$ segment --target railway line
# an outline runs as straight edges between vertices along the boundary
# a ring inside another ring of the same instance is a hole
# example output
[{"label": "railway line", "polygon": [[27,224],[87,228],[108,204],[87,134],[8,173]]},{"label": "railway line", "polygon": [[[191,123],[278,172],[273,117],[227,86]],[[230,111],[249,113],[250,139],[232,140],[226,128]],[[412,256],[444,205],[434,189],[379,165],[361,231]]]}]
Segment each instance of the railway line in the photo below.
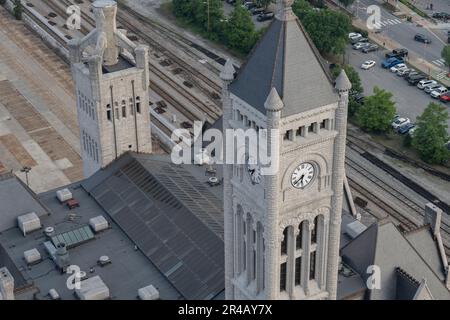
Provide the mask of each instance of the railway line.
[{"label": "railway line", "polygon": [[[410,217],[413,216],[419,217],[422,221],[425,215],[423,205],[412,200],[403,194],[397,189],[388,184],[373,173],[362,166],[346,155],[346,166],[363,176],[374,186],[395,198],[404,208],[408,213],[407,215],[397,207],[390,203],[384,198],[377,196],[373,191],[368,189],[360,180],[351,178],[347,175],[348,180],[351,187],[362,195],[397,221],[402,229],[406,232],[412,231],[423,225],[418,223]],[[442,236],[445,250],[447,256],[450,257],[450,225],[443,216],[441,223]],[[355,146],[351,144],[348,147],[358,152],[362,152]]]},{"label": "railway line", "polygon": [[[190,121],[201,120],[205,120],[212,123],[221,116],[221,110],[217,105],[200,100],[196,95],[190,93],[188,89],[167,75],[167,71],[162,71],[155,61],[151,61],[149,67],[152,77],[156,77],[159,81],[164,83],[168,87],[158,85],[153,80],[151,85],[161,97],[170,98],[168,102],[170,103],[182,114]],[[46,5],[59,16],[66,18],[69,16],[64,9],[71,5],[78,4],[74,0],[61,0],[57,2],[49,0],[42,0]],[[189,75],[189,84],[194,82],[194,76],[190,75],[188,69],[193,75],[194,71],[197,77],[200,73],[186,67],[186,63],[172,54],[170,54],[168,59],[173,63],[178,58],[174,71],[177,67],[184,75]],[[80,33],[85,34],[90,32],[95,25],[94,19],[82,9],[81,14],[82,21]],[[167,88],[169,88],[174,91],[199,111],[196,112],[192,111],[180,102],[175,100],[168,92]],[[119,22],[124,27],[134,33],[136,28],[123,19],[118,17]],[[67,48],[66,39],[62,39],[55,34],[51,29],[45,26],[45,30],[52,34],[56,38]],[[163,55],[167,58],[167,50],[159,46],[158,56]],[[154,43],[148,36],[142,35],[141,40]],[[178,68],[181,64],[185,68]],[[207,92],[211,95],[211,90]],[[186,80],[183,84],[186,86]],[[213,82],[208,79],[211,84]]]}]

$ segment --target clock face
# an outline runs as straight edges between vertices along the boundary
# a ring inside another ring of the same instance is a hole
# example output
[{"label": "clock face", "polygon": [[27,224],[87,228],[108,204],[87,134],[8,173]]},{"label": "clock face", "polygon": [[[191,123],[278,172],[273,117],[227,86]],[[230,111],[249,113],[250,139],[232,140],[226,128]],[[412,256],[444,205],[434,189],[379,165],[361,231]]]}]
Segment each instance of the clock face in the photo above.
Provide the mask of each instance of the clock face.
[{"label": "clock face", "polygon": [[261,169],[260,167],[253,158],[254,157],[248,157],[247,160],[247,170],[249,174],[252,184],[259,184],[261,181]]},{"label": "clock face", "polygon": [[307,162],[301,164],[297,167],[294,170],[291,177],[291,182],[294,187],[299,189],[304,188],[310,184],[314,178],[315,174],[315,168],[311,163]]}]

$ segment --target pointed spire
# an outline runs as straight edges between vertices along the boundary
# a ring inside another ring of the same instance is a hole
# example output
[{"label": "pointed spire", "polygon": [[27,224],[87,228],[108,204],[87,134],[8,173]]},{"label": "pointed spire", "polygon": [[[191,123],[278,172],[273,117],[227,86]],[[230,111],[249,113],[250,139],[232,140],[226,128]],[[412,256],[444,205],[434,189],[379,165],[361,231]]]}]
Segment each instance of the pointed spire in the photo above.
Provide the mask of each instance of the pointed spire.
[{"label": "pointed spire", "polygon": [[227,60],[221,72],[220,73],[220,78],[225,81],[230,81],[234,80],[234,78],[235,70],[232,62],[231,59],[227,59]]},{"label": "pointed spire", "polygon": [[264,107],[269,111],[280,111],[284,106],[284,104],[274,86],[272,88],[264,104]]},{"label": "pointed spire", "polygon": [[352,85],[346,74],[346,73],[343,68],[336,80],[335,88],[339,91],[347,91],[351,89]]},{"label": "pointed spire", "polygon": [[277,11],[276,18],[281,21],[286,21],[291,20],[297,18],[292,10],[292,5],[294,1],[295,0],[277,0]]}]

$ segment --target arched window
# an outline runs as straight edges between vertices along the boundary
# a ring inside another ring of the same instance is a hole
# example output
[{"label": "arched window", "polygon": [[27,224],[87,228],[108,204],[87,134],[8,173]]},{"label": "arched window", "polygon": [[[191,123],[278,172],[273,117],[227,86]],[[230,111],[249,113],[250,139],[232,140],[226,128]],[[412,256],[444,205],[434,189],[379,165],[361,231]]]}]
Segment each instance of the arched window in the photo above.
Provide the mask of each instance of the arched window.
[{"label": "arched window", "polygon": [[303,223],[302,221],[299,225],[299,230],[298,234],[296,238],[296,248],[297,250],[302,249],[303,232]]},{"label": "arched window", "polygon": [[287,254],[287,249],[288,233],[288,227],[286,227],[283,232],[283,239],[281,243],[281,254]]},{"label": "arched window", "polygon": [[287,273],[287,263],[285,262],[280,265],[280,291],[286,291]]},{"label": "arched window", "polygon": [[316,216],[314,220],[314,227],[312,231],[311,232],[311,243],[313,244],[317,242],[318,225],[318,216]]}]

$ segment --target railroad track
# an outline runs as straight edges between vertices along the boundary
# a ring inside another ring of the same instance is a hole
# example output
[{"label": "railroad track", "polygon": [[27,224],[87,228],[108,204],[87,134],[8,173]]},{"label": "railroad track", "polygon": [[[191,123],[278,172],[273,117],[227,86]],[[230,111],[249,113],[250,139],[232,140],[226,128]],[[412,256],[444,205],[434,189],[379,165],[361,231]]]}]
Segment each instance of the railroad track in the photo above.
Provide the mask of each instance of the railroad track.
[{"label": "railroad track", "polygon": [[[409,212],[407,215],[402,212],[397,208],[383,199],[374,194],[372,189],[371,191],[360,182],[347,176],[350,186],[374,204],[398,221],[402,229],[406,232],[413,231],[422,225],[416,223],[410,216],[413,214],[422,218],[423,219],[425,215],[423,207],[410,199],[396,189],[386,183],[381,179],[347,156],[346,157],[346,165],[363,176],[373,184],[385,192],[395,197]],[[443,232],[442,236],[445,250],[447,256],[450,257],[450,224],[442,219],[441,222],[441,229]],[[354,147],[350,145],[350,148],[359,149]],[[360,150],[354,150],[358,152]]]}]

